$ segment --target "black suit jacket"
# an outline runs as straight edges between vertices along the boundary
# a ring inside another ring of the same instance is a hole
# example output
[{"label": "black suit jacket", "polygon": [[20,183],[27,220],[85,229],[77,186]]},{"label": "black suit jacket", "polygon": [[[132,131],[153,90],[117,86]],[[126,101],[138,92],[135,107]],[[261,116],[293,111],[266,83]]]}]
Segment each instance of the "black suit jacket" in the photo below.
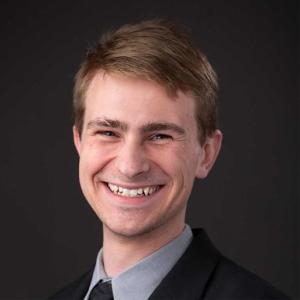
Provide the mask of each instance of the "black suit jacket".
[{"label": "black suit jacket", "polygon": [[[200,229],[193,229],[194,239],[186,251],[167,275],[162,281],[150,297],[149,300],[203,300],[232,300],[236,299],[251,300],[258,299],[262,300],[273,299],[280,299],[284,300],[289,298],[274,288],[270,284],[221,255],[213,245],[204,231]],[[89,287],[93,272],[93,268],[77,280],[50,298],[52,300],[76,300],[83,299]]]}]

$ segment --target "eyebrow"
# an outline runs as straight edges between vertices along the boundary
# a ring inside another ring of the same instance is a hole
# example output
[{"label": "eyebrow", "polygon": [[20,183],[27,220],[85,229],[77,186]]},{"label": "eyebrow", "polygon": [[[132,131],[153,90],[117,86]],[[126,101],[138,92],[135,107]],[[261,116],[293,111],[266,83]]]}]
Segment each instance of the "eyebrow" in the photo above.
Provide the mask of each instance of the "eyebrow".
[{"label": "eyebrow", "polygon": [[[183,135],[186,133],[185,129],[181,127],[174,123],[164,122],[151,122],[146,124],[141,127],[141,132],[146,133],[157,131],[168,130],[173,131],[181,135]],[[124,122],[118,120],[112,119],[102,118],[98,118],[89,122],[88,123],[86,128],[91,129],[99,127],[103,127],[119,129],[126,131],[128,130],[128,125]]]},{"label": "eyebrow", "polygon": [[112,128],[121,129],[124,131],[126,131],[128,129],[128,125],[125,123],[118,120],[103,118],[105,119],[99,118],[96,119],[89,122],[88,121],[87,128],[90,129],[100,127],[107,127]]},{"label": "eyebrow", "polygon": [[165,130],[170,130],[175,132],[181,135],[184,135],[185,133],[185,132],[184,128],[181,127],[176,124],[165,122],[167,123],[161,122],[152,122],[154,123],[149,123],[143,126],[142,128],[142,132],[146,133],[149,132]]}]

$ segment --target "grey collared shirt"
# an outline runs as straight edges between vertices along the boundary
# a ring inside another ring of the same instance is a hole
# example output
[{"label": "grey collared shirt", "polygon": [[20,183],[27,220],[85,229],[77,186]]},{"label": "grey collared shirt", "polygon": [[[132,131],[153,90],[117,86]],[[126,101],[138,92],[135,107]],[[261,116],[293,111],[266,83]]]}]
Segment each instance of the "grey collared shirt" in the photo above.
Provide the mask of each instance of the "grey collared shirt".
[{"label": "grey collared shirt", "polygon": [[[114,300],[147,300],[162,280],[172,268],[185,251],[192,241],[192,232],[190,226],[186,225],[182,233],[176,238],[161,248],[121,273],[117,276],[111,279],[114,298]],[[97,284],[100,279],[105,281],[109,279],[104,270],[102,262],[102,248],[98,254],[91,282],[87,293],[84,300],[87,300],[91,290]]]}]

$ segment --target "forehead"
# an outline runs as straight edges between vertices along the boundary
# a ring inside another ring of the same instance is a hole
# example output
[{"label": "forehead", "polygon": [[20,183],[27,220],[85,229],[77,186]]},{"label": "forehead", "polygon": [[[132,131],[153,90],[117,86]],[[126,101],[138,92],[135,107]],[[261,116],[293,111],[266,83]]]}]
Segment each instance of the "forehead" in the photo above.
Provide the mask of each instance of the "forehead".
[{"label": "forehead", "polygon": [[195,121],[195,106],[194,99],[189,95],[180,91],[173,95],[167,93],[166,88],[155,82],[126,75],[114,73],[97,72],[87,89],[85,107],[85,122],[94,118],[105,117],[117,119],[131,123],[155,121],[162,121],[160,122],[170,121],[183,124],[188,121]]}]

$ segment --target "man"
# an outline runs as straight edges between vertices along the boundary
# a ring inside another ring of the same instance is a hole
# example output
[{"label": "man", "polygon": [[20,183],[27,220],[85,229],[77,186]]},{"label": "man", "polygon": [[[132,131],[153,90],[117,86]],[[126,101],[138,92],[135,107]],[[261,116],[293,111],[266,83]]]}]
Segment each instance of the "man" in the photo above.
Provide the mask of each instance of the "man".
[{"label": "man", "polygon": [[225,258],[215,249],[202,229],[192,230],[185,223],[186,206],[195,178],[206,178],[218,155],[222,140],[222,133],[217,128],[217,77],[206,57],[190,41],[187,35],[168,22],[156,20],[124,26],[112,33],[105,35],[94,50],[88,54],[76,76],[74,92],[75,125],[73,130],[74,142],[80,158],[79,174],[82,190],[88,202],[103,224],[103,246],[98,255],[95,267],[75,282],[56,294],[52,299],[113,299],[117,300],[172,299],[285,299],[288,298],[259,278]]}]

